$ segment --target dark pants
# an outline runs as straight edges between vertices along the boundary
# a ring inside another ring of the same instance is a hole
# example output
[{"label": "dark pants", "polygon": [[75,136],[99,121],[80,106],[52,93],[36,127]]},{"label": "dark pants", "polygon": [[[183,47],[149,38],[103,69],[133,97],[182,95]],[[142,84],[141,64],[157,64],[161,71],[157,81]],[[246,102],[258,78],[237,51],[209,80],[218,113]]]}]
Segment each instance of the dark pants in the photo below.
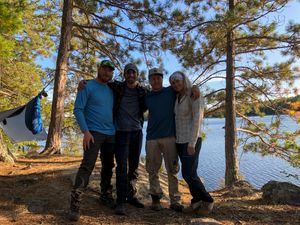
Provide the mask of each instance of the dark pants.
[{"label": "dark pants", "polygon": [[[126,200],[126,198],[131,198],[135,196],[136,192],[136,184],[138,176],[139,157],[140,157],[142,142],[142,136],[143,138],[142,130],[136,131],[116,131],[116,145],[115,154],[117,166],[116,169],[116,177],[117,199],[117,203],[124,203]],[[127,163],[128,165],[128,172],[127,169]]]},{"label": "dark pants", "polygon": [[115,135],[106,135],[98,132],[90,131],[94,138],[94,143],[90,142],[90,146],[89,149],[85,150],[81,164],[76,176],[75,183],[72,190],[80,189],[84,189],[88,186],[90,176],[94,168],[98,155],[99,150],[100,148],[101,170],[101,180],[100,185],[102,194],[111,193],[112,189],[111,180],[112,176],[112,172],[114,165],[114,155]]},{"label": "dark pants", "polygon": [[190,192],[193,198],[192,199],[191,203],[193,203],[197,202],[201,200],[207,202],[213,202],[213,198],[210,195],[206,190],[203,184],[198,176],[197,171],[199,158],[200,148],[201,150],[202,139],[198,138],[195,148],[195,154],[193,155],[188,155],[187,148],[188,150],[188,143],[180,144],[177,143],[176,145],[179,157],[181,161],[182,167],[182,175],[184,179],[187,183],[189,187]]}]

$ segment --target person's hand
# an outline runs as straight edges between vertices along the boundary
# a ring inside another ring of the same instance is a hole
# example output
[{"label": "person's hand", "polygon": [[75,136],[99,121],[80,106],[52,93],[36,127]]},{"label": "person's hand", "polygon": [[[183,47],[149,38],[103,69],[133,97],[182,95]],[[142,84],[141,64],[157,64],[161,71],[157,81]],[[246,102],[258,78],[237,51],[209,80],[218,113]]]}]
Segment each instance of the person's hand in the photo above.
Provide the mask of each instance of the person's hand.
[{"label": "person's hand", "polygon": [[87,83],[87,81],[85,80],[81,80],[79,83],[77,88],[78,90],[79,91],[84,89]]},{"label": "person's hand", "polygon": [[83,147],[84,151],[88,150],[90,146],[90,142],[94,143],[94,139],[92,135],[89,131],[85,131],[84,133],[83,142]]},{"label": "person's hand", "polygon": [[191,156],[195,154],[195,148],[190,146],[189,145],[187,151],[188,155],[190,155]]},{"label": "person's hand", "polygon": [[142,84],[138,81],[136,81],[135,84],[137,88],[141,88],[142,86]]},{"label": "person's hand", "polygon": [[200,96],[201,95],[199,87],[195,85],[192,86],[191,96],[193,100],[197,100]]}]

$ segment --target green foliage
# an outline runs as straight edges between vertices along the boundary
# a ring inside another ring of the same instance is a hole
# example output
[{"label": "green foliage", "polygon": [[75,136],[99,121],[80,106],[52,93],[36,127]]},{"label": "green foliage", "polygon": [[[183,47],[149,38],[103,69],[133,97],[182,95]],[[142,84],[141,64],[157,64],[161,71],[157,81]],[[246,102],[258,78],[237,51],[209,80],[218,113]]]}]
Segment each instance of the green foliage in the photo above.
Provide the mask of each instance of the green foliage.
[{"label": "green foliage", "polygon": [[[43,56],[50,56],[54,48],[54,36],[57,35],[57,18],[56,14],[51,12],[47,7],[52,6],[48,0],[42,3],[35,1],[28,0],[10,1],[0,1],[0,74],[0,111],[2,111],[26,104],[30,99],[34,97],[42,90],[43,86],[42,82],[46,79],[45,73],[36,63],[35,58]],[[14,144],[5,136],[5,142],[9,149],[18,151],[19,148],[37,148],[37,142],[25,142]],[[46,105],[47,100],[42,100],[42,104],[43,116],[48,115],[44,113],[44,105]],[[7,47],[4,50],[2,44]],[[3,43],[1,38],[6,39]]]},{"label": "green foliage", "polygon": [[7,57],[12,55],[12,51],[15,45],[14,41],[9,39],[9,37],[13,35],[22,28],[22,9],[25,1],[18,1],[8,0],[10,1],[4,0],[0,0],[0,57]]}]

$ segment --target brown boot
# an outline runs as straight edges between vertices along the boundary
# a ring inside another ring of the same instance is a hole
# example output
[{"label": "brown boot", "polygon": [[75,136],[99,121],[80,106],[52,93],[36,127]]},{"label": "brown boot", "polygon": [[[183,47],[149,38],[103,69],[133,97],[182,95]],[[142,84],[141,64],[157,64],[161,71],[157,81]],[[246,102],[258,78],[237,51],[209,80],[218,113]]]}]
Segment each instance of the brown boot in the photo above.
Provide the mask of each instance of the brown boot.
[{"label": "brown boot", "polygon": [[82,195],[82,191],[78,190],[74,189],[76,190],[72,190],[71,195],[70,208],[68,213],[68,217],[70,221],[78,221],[80,217],[80,204]]},{"label": "brown boot", "polygon": [[172,203],[170,206],[170,210],[171,209],[177,212],[182,212],[184,208],[184,206],[178,202],[174,202],[176,203]]}]

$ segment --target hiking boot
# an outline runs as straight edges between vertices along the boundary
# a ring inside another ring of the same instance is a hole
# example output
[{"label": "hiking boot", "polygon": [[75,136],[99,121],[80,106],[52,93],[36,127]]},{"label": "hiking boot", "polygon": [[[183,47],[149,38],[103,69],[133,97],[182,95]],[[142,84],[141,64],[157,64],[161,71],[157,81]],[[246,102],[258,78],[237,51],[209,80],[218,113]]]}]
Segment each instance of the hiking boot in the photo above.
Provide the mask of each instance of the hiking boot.
[{"label": "hiking boot", "polygon": [[214,206],[214,202],[205,202],[203,200],[201,206],[196,209],[195,210],[197,214],[205,216],[209,214],[212,210]]},{"label": "hiking boot", "polygon": [[206,215],[207,215],[212,211],[214,204],[214,202],[209,202],[199,201],[192,204],[186,208],[183,209],[183,212],[186,213],[194,213],[205,216]]},{"label": "hiking boot", "polygon": [[120,215],[124,215],[122,216],[127,215],[125,211],[125,209],[124,204],[120,203],[118,205],[117,203],[115,210],[115,214]]},{"label": "hiking boot", "polygon": [[144,208],[144,204],[139,200],[135,197],[131,197],[127,199],[127,203],[128,203],[138,208]]},{"label": "hiking boot", "polygon": [[78,221],[80,217],[80,205],[82,192],[78,190],[72,190],[71,194],[70,209],[68,213],[68,217],[70,221]]},{"label": "hiking boot", "polygon": [[152,200],[152,205],[150,207],[152,210],[157,211],[161,211],[162,210],[162,206],[161,206],[159,198],[157,201],[157,199],[153,200],[155,199]]},{"label": "hiking boot", "polygon": [[100,198],[100,202],[106,206],[111,207],[109,208],[114,208],[115,206],[115,202],[111,194],[104,193],[106,194],[101,194],[99,200]]},{"label": "hiking boot", "polygon": [[177,212],[182,212],[184,208],[183,205],[179,204],[181,203],[176,202],[170,205],[170,209],[171,209]]}]

